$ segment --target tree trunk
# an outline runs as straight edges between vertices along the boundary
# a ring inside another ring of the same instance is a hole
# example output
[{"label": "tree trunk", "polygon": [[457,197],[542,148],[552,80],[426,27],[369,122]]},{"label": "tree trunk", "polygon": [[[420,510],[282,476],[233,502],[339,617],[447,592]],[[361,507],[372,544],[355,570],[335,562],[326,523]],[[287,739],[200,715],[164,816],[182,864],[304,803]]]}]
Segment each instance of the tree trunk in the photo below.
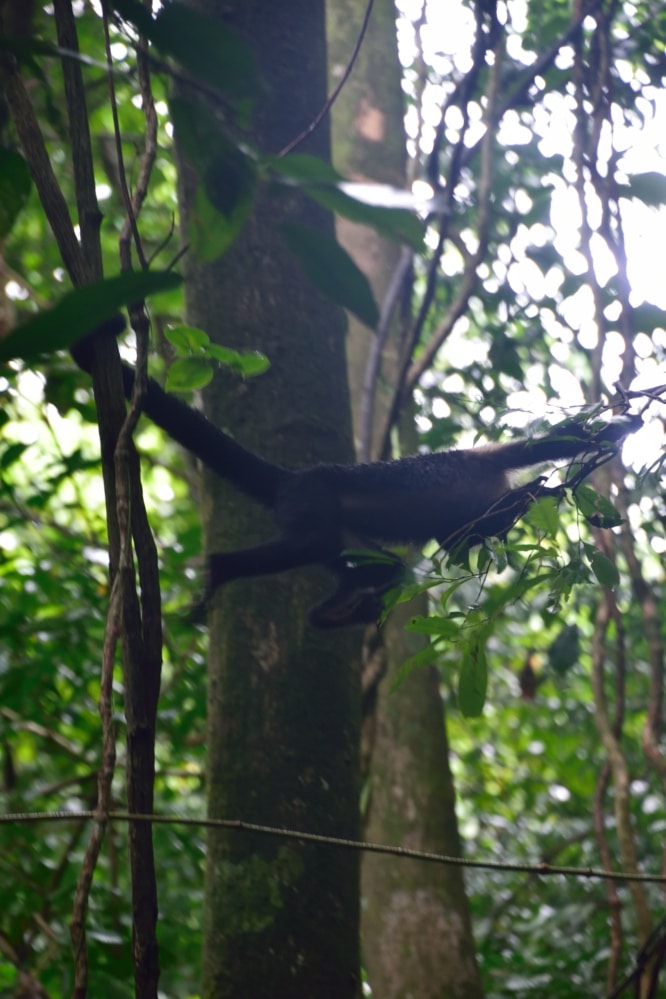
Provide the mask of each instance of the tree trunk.
[{"label": "tree trunk", "polygon": [[[373,742],[369,777],[372,789],[366,832],[367,839],[460,856],[454,789],[449,764],[444,709],[435,668],[414,672],[394,691],[391,683],[414,650],[403,626],[412,614],[427,613],[426,596],[393,614],[381,637],[388,675],[378,686],[365,727],[369,734],[363,747]],[[462,872],[459,867],[440,867],[370,854],[364,857],[362,872],[364,962],[374,994],[384,999],[410,996],[479,998],[482,993]],[[333,110],[333,155],[335,167],[349,178],[407,186],[406,142],[393,0],[377,0],[363,46],[352,74]],[[338,237],[370,279],[379,304],[383,302],[401,258],[401,247],[379,237],[375,231],[338,219]],[[329,0],[327,7],[331,84],[335,83],[354,46],[364,10],[352,0]],[[351,319],[347,353],[357,443],[361,437],[360,414],[365,365],[372,340],[366,328]],[[402,312],[399,307],[385,346],[375,399],[373,440],[377,442],[387,414],[381,385],[394,385]]]},{"label": "tree trunk", "polygon": [[[359,709],[358,638],[347,633],[333,638],[310,629],[305,612],[330,583],[322,572],[305,570],[271,578],[236,582],[218,591],[210,617],[208,724],[208,799],[210,815],[351,838],[358,837],[358,763]],[[344,355],[344,321],[341,312],[317,294],[280,238],[278,226],[288,220],[333,233],[332,219],[297,192],[262,194],[248,225],[227,255],[212,264],[188,269],[188,320],[208,331],[216,341],[238,350],[261,349],[272,362],[268,374],[247,382],[221,372],[203,395],[207,416],[261,454],[286,466],[353,459]],[[202,996],[210,999],[289,996],[340,999],[359,995],[358,854],[289,839],[214,830],[208,837]],[[264,84],[253,115],[253,139],[261,150],[275,153],[313,120],[326,97],[326,60],[323,0],[268,4],[259,0],[211,1],[195,5],[220,16],[254,47]],[[214,477],[204,475],[203,512],[207,551],[243,547],[268,538],[274,530],[265,514]],[[300,150],[328,159],[329,135],[323,124]],[[192,211],[193,180],[185,169],[181,189],[184,224]]]},{"label": "tree trunk", "polygon": [[[444,711],[439,689],[439,674],[434,667],[414,671],[392,691],[392,683],[406,658],[417,651],[423,640],[404,631],[404,624],[415,608],[405,604],[395,611],[389,623],[387,676],[379,688],[376,712],[376,733],[372,760],[370,808],[365,834],[368,839],[456,857],[462,856],[455,812],[455,794],[449,763]],[[404,999],[418,994],[419,999],[481,999],[483,992],[477,964],[462,868],[414,861],[393,862],[372,853],[364,858],[362,876],[364,960],[374,993],[384,999]]]}]

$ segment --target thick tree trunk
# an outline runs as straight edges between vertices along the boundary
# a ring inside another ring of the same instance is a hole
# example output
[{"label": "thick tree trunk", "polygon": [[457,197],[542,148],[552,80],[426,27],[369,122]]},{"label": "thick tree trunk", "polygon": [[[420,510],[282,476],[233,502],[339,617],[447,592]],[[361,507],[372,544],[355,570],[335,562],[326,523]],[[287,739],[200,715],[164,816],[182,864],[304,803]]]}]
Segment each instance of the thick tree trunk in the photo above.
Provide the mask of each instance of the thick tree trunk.
[{"label": "thick tree trunk", "polygon": [[[359,722],[358,635],[324,636],[307,625],[306,611],[328,584],[323,572],[297,571],[287,575],[233,583],[217,594],[210,619],[208,800],[210,815],[351,838],[358,836],[358,752]],[[352,449],[344,354],[344,320],[339,311],[315,292],[280,238],[278,226],[288,220],[333,232],[332,219],[296,192],[263,194],[246,229],[227,255],[211,265],[188,268],[188,318],[228,347],[263,350],[272,363],[267,375],[245,382],[222,372],[203,396],[208,416],[259,453],[286,466],[352,459]],[[358,855],[281,838],[214,831],[208,837],[203,983],[202,994],[209,999],[288,996],[342,999],[359,995]],[[254,113],[254,139],[261,150],[274,153],[309,124],[326,99],[326,61],[323,0],[298,0],[272,5],[260,0],[209,0],[195,5],[220,16],[249,41],[257,57],[264,85]],[[203,500],[207,550],[244,547],[269,537],[273,529],[264,513],[211,476],[204,476]],[[330,147],[325,125],[300,149],[327,159]],[[184,224],[192,209],[193,180],[186,169],[181,187]]]}]

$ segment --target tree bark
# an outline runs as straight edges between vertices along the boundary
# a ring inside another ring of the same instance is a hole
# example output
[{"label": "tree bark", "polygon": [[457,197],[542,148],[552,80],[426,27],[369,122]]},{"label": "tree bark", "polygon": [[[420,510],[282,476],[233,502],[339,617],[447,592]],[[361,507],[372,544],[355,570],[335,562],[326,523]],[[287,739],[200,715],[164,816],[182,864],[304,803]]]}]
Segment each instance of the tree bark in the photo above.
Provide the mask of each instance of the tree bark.
[{"label": "tree bark", "polygon": [[[395,691],[391,685],[406,659],[416,651],[403,627],[411,615],[428,613],[426,596],[394,613],[380,637],[388,675],[366,701],[372,706],[364,724],[363,747],[370,746],[370,808],[365,834],[368,839],[461,856],[455,806],[455,795],[449,763],[444,709],[435,668],[413,672]],[[462,872],[459,867],[440,867],[368,854],[362,865],[362,934],[365,964],[374,995],[387,999],[410,996],[478,999],[482,993]],[[390,0],[377,0],[362,48],[350,78],[332,111],[334,166],[347,177],[404,186],[408,183],[400,64],[398,59],[394,3]],[[383,239],[373,230],[338,219],[338,238],[369,278],[380,307],[401,264],[401,247]],[[347,62],[360,29],[364,8],[350,0],[329,0],[327,6],[331,86]],[[382,395],[382,386],[394,384],[405,297],[403,292],[382,353],[381,375],[376,387],[371,451],[375,454],[391,394]],[[357,444],[363,435],[360,416],[365,367],[372,340],[368,330],[351,318],[347,355]],[[414,443],[409,419],[407,449]]]},{"label": "tree bark", "polygon": [[[210,815],[351,838],[358,837],[358,789],[359,692],[358,637],[348,633],[331,638],[308,627],[306,611],[328,586],[323,572],[305,570],[271,578],[235,582],[217,593],[210,617],[208,724],[208,801]],[[332,218],[297,192],[263,193],[242,235],[227,254],[213,264],[189,268],[187,294],[189,321],[207,330],[215,340],[235,349],[264,351],[272,363],[268,374],[247,382],[221,372],[203,395],[207,416],[262,455],[288,466],[353,459],[344,354],[344,320],[340,311],[317,294],[280,238],[278,227],[286,220],[333,232]],[[213,831],[208,837],[202,996],[225,997],[356,997],[359,993],[358,854],[282,838]],[[207,1],[195,5],[222,18],[254,47],[264,84],[253,115],[253,140],[262,151],[276,153],[314,118],[327,97],[324,0],[297,0],[273,5],[257,0]],[[266,539],[274,530],[261,510],[209,475],[204,475],[203,514],[207,551],[243,547]],[[329,158],[328,130],[323,124],[298,151]],[[183,170],[181,188],[184,224],[191,214],[194,185],[190,170]]]}]

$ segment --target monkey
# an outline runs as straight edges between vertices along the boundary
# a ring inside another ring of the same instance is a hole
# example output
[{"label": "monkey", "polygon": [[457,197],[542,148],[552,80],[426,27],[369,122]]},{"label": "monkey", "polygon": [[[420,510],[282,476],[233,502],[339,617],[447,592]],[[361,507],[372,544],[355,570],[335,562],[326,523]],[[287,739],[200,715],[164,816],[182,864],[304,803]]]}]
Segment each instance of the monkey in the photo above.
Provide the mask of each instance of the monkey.
[{"label": "monkey", "polygon": [[[470,547],[492,537],[502,538],[540,495],[560,495],[561,489],[547,489],[543,475],[521,486],[514,486],[514,471],[589,454],[601,457],[612,454],[622,439],[643,424],[640,415],[607,422],[601,429],[570,420],[542,436],[362,464],[322,464],[291,470],[258,456],[216,427],[202,414],[149,378],[142,406],[146,415],[172,438],[245,495],[272,512],[279,535],[257,546],[209,555],[206,588],[200,607],[206,606],[217,589],[236,579],[268,575],[320,563],[338,578],[337,590],[308,613],[311,625],[323,629],[376,622],[382,614],[385,594],[402,583],[407,570],[402,559],[384,545],[423,545],[434,539],[446,551]],[[85,371],[90,369],[89,342],[83,341],[71,349],[75,360]],[[122,371],[124,394],[130,399],[134,385],[134,370],[123,362]]]}]

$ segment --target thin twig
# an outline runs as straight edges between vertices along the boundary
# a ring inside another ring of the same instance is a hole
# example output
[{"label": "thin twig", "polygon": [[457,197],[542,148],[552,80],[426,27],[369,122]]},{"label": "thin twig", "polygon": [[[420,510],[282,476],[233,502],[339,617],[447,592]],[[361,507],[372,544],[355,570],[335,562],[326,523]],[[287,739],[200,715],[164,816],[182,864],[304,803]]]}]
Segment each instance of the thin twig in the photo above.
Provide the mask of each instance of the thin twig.
[{"label": "thin twig", "polygon": [[[548,863],[533,864],[482,860],[447,855],[408,848],[315,833],[299,829],[271,826],[238,819],[215,819],[153,813],[147,814],[115,810],[108,813],[109,821],[154,825],[176,825],[185,827],[227,829],[243,833],[271,836],[336,848],[342,848],[459,867],[504,872],[519,872],[546,877],[555,876],[567,876],[590,880],[611,880],[623,883],[666,884],[666,875],[632,872],[610,871],[598,868],[552,865]],[[77,812],[31,812],[8,813],[0,815],[0,825],[45,822],[70,822],[84,819],[93,820],[98,816],[95,811],[84,810]]]},{"label": "thin twig", "polygon": [[316,129],[332,107],[350,76],[361,47],[369,22],[375,0],[368,0],[362,25],[352,54],[345,70],[339,82],[318,113],[308,126],[284,147],[280,151],[277,155],[282,157],[293,151],[300,144]]}]

